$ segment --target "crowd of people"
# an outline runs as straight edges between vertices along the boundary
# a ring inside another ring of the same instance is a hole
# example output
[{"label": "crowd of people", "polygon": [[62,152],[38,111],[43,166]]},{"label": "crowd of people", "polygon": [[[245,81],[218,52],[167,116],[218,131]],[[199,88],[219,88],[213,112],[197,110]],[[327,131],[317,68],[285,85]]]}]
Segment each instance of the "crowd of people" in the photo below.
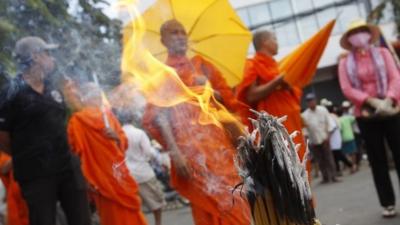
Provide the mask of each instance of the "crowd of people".
[{"label": "crowd of people", "polygon": [[355,21],[350,26],[350,28],[343,36],[340,43],[343,48],[350,52],[339,61],[339,79],[342,90],[344,94],[355,106],[354,112],[362,137],[365,142],[365,146],[371,168],[374,181],[377,190],[380,203],[383,208],[382,216],[387,217],[392,217],[396,215],[395,204],[395,197],[393,188],[389,173],[388,158],[385,150],[386,148],[385,141],[392,153],[395,166],[398,175],[400,175],[400,140],[397,136],[400,131],[399,101],[400,99],[400,80],[399,67],[396,63],[393,56],[387,48],[374,46],[373,44],[380,39],[380,32],[379,28],[361,21]]},{"label": "crowd of people", "polygon": [[[342,36],[339,44],[349,52],[340,59],[338,69],[338,75],[342,92],[350,102],[344,102],[339,110],[326,100],[322,102],[328,107],[318,106],[314,94],[307,95],[308,108],[302,115],[309,134],[312,149],[323,176],[323,182],[337,181],[336,175],[340,175],[339,166],[335,166],[333,157],[336,161],[340,160],[349,167],[352,173],[358,170],[361,156],[360,146],[363,141],[380,203],[383,208],[382,217],[389,218],[396,216],[394,191],[389,173],[389,162],[387,152],[390,150],[397,174],[400,175],[400,143],[397,137],[400,128],[399,119],[400,81],[399,66],[394,59],[395,55],[390,52],[388,48],[376,45],[381,36],[379,28],[360,20],[356,20],[351,23],[348,29]],[[339,126],[341,136],[335,131]],[[330,149],[334,152],[332,157]],[[352,110],[349,109],[352,103]]]},{"label": "crowd of people", "polygon": [[[38,37],[24,37],[16,43],[15,51],[19,74],[3,88],[0,98],[0,122],[1,176],[7,191],[7,225],[55,225],[58,204],[62,209],[69,225],[91,225],[91,214],[96,211],[102,225],[143,225],[148,224],[142,210],[142,202],[153,212],[156,225],[162,225],[162,209],[166,204],[163,190],[150,164],[152,160],[161,161],[158,152],[152,147],[150,139],[155,139],[168,154],[171,160],[170,177],[171,186],[190,202],[193,220],[196,225],[249,225],[251,218],[249,204],[239,193],[230,190],[242,181],[234,165],[235,137],[224,128],[213,124],[202,124],[198,121],[201,110],[198,105],[185,102],[167,107],[148,104],[140,121],[135,120],[130,111],[122,108],[111,109],[104,101],[104,94],[98,84],[91,82],[81,83],[67,79],[60,83],[51,82],[55,64],[50,52],[59,46],[47,43]],[[315,93],[308,93],[305,97],[308,109],[301,113],[301,89],[287,84],[274,57],[278,51],[276,36],[272,32],[263,30],[254,33],[253,42],[256,52],[255,56],[247,62],[243,80],[234,93],[215,66],[199,55],[189,59],[187,31],[179,21],[169,20],[160,27],[161,43],[169,50],[165,64],[173,68],[184,84],[189,87],[202,86],[209,82],[214,91],[215,100],[241,119],[251,129],[249,109],[265,111],[277,117],[288,116],[285,126],[290,133],[298,131],[295,142],[302,145],[298,153],[301,160],[306,152],[306,136],[313,155],[322,174],[322,183],[338,182],[343,169],[340,162],[349,168],[350,173],[356,173],[360,160],[360,146],[357,141],[362,135],[385,218],[395,216],[394,193],[389,176],[384,143],[384,138],[388,141],[398,173],[400,170],[400,139],[396,138],[400,128],[400,75],[392,57],[386,49],[373,46],[379,34],[374,26],[363,23],[354,24],[343,36],[341,43],[343,48],[349,50],[349,54],[340,60],[339,77],[343,93],[354,105],[352,113],[350,102],[345,102],[338,108],[326,99],[319,105]],[[173,96],[175,89],[167,81],[162,84]]]},{"label": "crowd of people", "polygon": [[320,171],[322,175],[321,183],[337,182],[342,181],[337,178],[343,175],[343,170],[347,168],[350,174],[357,172],[361,161],[361,157],[363,153],[362,146],[362,141],[357,143],[355,137],[355,132],[358,127],[354,116],[350,114],[351,106],[349,102],[345,101],[340,105],[335,105],[330,101],[325,98],[321,100],[318,106],[315,95],[311,93],[306,96],[308,107],[302,114],[306,127],[305,133],[309,137],[314,165],[314,177],[318,177]]}]

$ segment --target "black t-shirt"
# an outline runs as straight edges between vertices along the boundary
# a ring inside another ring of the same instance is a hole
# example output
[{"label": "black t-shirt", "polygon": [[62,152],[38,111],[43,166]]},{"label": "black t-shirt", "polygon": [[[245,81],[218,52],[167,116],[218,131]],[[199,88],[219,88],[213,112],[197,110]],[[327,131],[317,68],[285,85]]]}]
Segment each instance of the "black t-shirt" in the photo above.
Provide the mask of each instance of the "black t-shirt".
[{"label": "black t-shirt", "polygon": [[71,169],[71,156],[67,139],[66,128],[66,108],[63,97],[59,91],[46,84],[43,95],[34,90],[19,76],[8,84],[0,93],[0,130],[9,132],[11,140],[11,148],[13,163],[14,173],[16,180],[23,181],[56,174]]}]

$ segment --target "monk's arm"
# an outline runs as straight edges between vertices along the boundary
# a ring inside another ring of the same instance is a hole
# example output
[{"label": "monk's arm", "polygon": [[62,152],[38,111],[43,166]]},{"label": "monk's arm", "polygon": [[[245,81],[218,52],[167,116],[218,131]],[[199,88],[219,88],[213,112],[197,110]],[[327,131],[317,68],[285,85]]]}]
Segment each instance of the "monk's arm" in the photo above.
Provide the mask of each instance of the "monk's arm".
[{"label": "monk's arm", "polygon": [[[120,138],[117,133],[116,131],[111,128],[105,128],[104,133],[105,133],[107,137],[116,142],[117,146],[119,146],[121,148],[124,146],[121,146],[121,142]],[[123,150],[125,150],[124,148]]]},{"label": "monk's arm", "polygon": [[188,178],[190,177],[188,167],[184,158],[181,154],[177,145],[174,138],[171,126],[170,126],[168,118],[168,113],[167,111],[163,111],[159,116],[157,120],[157,122],[159,126],[161,134],[166,142],[168,150],[169,150],[171,158],[172,158],[177,170],[178,174],[183,177]]},{"label": "monk's arm", "polygon": [[284,84],[283,75],[280,75],[273,80],[265,84],[259,85],[256,82],[252,84],[249,88],[247,92],[246,98],[249,103],[254,104],[258,102],[263,99],[264,99],[277,89],[277,88],[283,84]]},{"label": "monk's arm", "polygon": [[1,151],[3,151],[8,154],[11,155],[11,149],[10,140],[10,136],[8,132],[4,131],[0,131],[0,147]]},{"label": "monk's arm", "polygon": [[179,149],[175,141],[175,139],[172,132],[172,129],[168,121],[168,117],[167,112],[166,113],[165,111],[161,113],[157,119],[157,123],[159,126],[161,133],[165,140],[169,151],[171,156],[177,155],[180,154]]}]

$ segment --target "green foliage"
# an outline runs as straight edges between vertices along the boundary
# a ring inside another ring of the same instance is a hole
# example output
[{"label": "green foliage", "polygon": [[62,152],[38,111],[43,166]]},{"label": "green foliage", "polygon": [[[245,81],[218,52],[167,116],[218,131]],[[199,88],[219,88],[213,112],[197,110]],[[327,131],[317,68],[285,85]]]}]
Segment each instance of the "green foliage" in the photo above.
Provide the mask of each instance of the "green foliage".
[{"label": "green foliage", "polygon": [[379,4],[372,10],[368,16],[368,22],[378,24],[383,17],[384,9],[390,4],[392,5],[393,9],[394,19],[393,17],[395,24],[396,22],[396,32],[398,33],[400,30],[400,0],[384,0]]},{"label": "green foliage", "polygon": [[115,75],[115,71],[119,70],[120,48],[120,34],[121,24],[108,18],[96,4],[106,2],[99,0],[78,0],[78,10],[72,14],[69,13],[70,0],[2,0],[0,3],[0,74],[14,75],[17,72],[14,64],[13,51],[16,41],[22,37],[30,35],[34,36],[38,36],[49,42],[60,44],[60,48],[53,54],[57,61],[59,73],[63,75],[74,76],[80,79],[88,79],[93,72],[98,74],[101,82],[109,82],[111,75]]}]

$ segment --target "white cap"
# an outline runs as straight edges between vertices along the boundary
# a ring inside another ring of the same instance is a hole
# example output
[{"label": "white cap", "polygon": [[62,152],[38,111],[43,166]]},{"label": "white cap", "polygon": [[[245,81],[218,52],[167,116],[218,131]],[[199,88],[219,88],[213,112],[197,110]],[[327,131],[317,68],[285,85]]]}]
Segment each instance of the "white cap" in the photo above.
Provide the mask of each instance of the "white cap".
[{"label": "white cap", "polygon": [[49,44],[47,43],[42,39],[38,37],[32,36],[29,36],[22,38],[16,42],[15,51],[16,56],[24,59],[28,59],[33,55],[31,54],[36,53],[44,50],[48,50],[55,49],[59,47],[57,44]]},{"label": "white cap", "polygon": [[351,105],[352,104],[348,101],[343,101],[342,103],[342,107],[345,108],[349,108]]}]

